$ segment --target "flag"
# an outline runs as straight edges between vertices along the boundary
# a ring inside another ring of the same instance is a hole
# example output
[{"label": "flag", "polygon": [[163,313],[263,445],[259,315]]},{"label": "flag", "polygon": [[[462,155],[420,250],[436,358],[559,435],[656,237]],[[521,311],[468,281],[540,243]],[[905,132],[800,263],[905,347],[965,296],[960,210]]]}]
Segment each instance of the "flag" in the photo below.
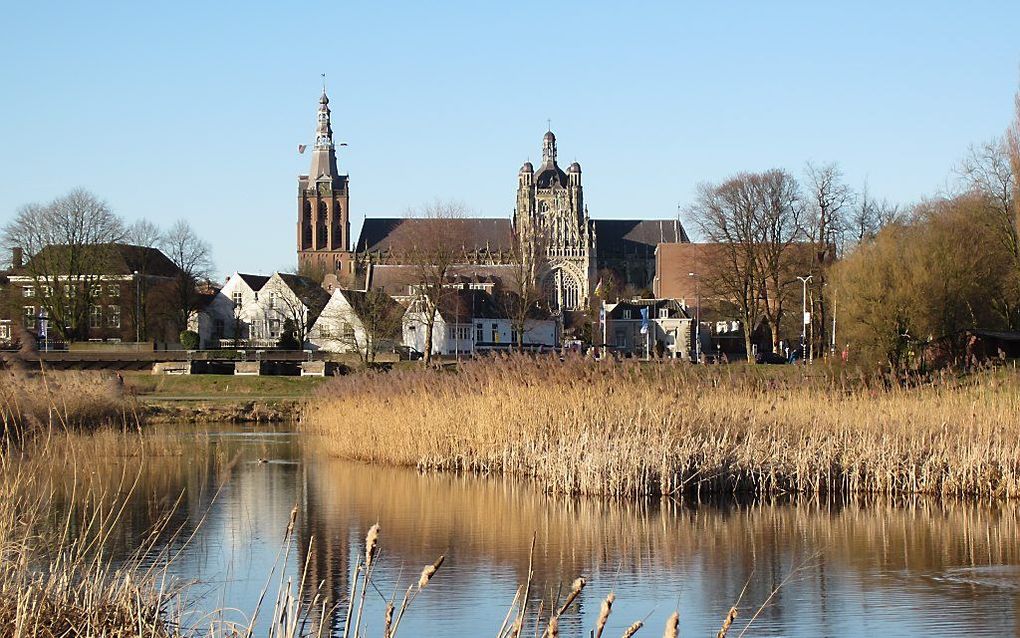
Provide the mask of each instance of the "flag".
[{"label": "flag", "polygon": [[603,283],[601,277],[598,281],[596,286],[594,290],[594,295],[600,297],[602,289]]},{"label": "flag", "polygon": [[641,323],[640,334],[648,334],[649,330],[649,308],[647,306],[640,308]]},{"label": "flag", "polygon": [[606,320],[606,306],[603,300],[600,310],[599,316],[599,320],[600,324],[604,325]]},{"label": "flag", "polygon": [[299,144],[298,147],[298,152],[299,154],[303,154],[306,148],[306,145],[302,144]]}]

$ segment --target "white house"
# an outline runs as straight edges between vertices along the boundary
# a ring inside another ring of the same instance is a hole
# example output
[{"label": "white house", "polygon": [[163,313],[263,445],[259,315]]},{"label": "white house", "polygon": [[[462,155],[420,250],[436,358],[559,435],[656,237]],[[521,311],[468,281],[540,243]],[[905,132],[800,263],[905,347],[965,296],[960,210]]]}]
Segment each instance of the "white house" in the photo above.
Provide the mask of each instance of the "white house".
[{"label": "white house", "polygon": [[208,299],[204,307],[191,320],[189,328],[197,332],[200,339],[200,349],[230,347],[250,339],[252,323],[260,313],[258,307],[258,292],[269,279],[268,276],[235,272],[229,276],[223,287]]},{"label": "white house", "polygon": [[291,274],[275,273],[271,276],[234,273],[198,314],[191,325],[199,334],[201,348],[236,347],[270,348],[277,346],[289,320],[296,338],[304,348],[309,329],[329,300],[330,295],[312,280]]},{"label": "white house", "polygon": [[[432,353],[446,355],[468,354],[479,351],[509,349],[518,343],[513,321],[488,291],[468,289],[449,290],[440,303],[433,329]],[[523,345],[529,349],[556,347],[560,340],[558,322],[537,310],[524,323]],[[403,317],[403,344],[420,352],[426,349],[427,326],[421,302],[413,302]]]},{"label": "white house", "polygon": [[370,358],[373,353],[391,346],[399,340],[400,320],[404,310],[393,298],[381,291],[367,292],[334,288],[330,298],[309,331],[308,340],[313,349],[342,353],[355,352],[364,357]]}]

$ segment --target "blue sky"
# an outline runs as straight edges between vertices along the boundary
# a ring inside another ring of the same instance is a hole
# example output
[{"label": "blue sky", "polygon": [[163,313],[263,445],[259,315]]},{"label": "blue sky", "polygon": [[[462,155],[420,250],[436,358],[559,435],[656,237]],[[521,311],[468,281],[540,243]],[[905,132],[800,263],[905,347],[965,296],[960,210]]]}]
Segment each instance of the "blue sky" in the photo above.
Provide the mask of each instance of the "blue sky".
[{"label": "blue sky", "polygon": [[806,161],[838,161],[852,184],[868,183],[873,194],[906,203],[944,188],[953,166],[969,145],[1001,134],[1011,119],[1012,97],[1020,79],[1020,2],[890,2],[551,2],[7,3],[0,33],[0,224],[22,204],[49,199],[79,185],[95,191],[127,219],[146,217],[164,226],[183,216],[212,242],[219,273],[292,268],[294,261],[296,175],[307,171],[309,158],[295,149],[313,138],[320,73],[327,73],[337,141],[347,141],[340,167],[351,175],[354,234],[365,216],[396,216],[436,198],[460,200],[479,216],[508,216],[514,204],[517,170],[526,159],[538,160],[547,118],[557,135],[562,163],[581,162],[589,211],[596,218],[671,217],[691,200],[698,182],[719,180],[739,171],[783,167],[800,174]]}]

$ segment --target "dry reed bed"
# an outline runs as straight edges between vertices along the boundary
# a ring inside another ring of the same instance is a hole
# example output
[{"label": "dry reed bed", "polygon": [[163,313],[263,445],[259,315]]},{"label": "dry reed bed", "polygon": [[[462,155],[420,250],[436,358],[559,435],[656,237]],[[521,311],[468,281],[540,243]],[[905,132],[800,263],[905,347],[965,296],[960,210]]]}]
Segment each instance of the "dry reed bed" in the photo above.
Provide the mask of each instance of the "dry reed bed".
[{"label": "dry reed bed", "polygon": [[0,428],[3,440],[16,443],[35,434],[48,431],[94,429],[103,425],[135,420],[130,413],[130,403],[125,400],[120,384],[115,376],[109,373],[91,372],[68,372],[32,374],[16,370],[0,371]]},{"label": "dry reed bed", "polygon": [[780,376],[742,367],[706,370],[675,365],[636,365],[514,358],[466,363],[456,373],[425,370],[338,379],[324,387],[303,413],[303,430],[321,435],[323,450],[340,457],[436,470],[501,474],[532,479],[551,492],[627,497],[655,495],[742,493],[769,495],[788,493],[850,493],[925,494],[1014,498],[1020,495],[1020,380],[1014,375],[989,373],[963,380],[945,380],[910,389],[806,378],[788,369]]}]

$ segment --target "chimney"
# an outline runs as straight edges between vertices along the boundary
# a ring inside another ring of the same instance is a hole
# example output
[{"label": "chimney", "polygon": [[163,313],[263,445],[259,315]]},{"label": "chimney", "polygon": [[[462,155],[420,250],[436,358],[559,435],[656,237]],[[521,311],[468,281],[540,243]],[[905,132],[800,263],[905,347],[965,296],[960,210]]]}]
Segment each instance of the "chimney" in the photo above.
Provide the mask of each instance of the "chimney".
[{"label": "chimney", "polygon": [[12,250],[12,268],[17,269],[22,268],[24,264],[24,257],[23,259],[24,252],[22,247],[14,247]]}]

